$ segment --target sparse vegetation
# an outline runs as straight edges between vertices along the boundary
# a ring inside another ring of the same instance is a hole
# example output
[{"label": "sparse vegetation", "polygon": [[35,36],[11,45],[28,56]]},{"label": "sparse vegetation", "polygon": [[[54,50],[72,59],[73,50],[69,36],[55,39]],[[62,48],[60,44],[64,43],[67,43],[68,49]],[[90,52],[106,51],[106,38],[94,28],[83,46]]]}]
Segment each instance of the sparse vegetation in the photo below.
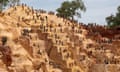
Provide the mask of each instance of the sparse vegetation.
[{"label": "sparse vegetation", "polygon": [[71,1],[64,1],[61,6],[61,7],[56,10],[57,11],[57,15],[64,18],[68,19],[72,19],[73,21],[74,17],[74,16],[81,17],[81,15],[80,11],[86,11],[86,8],[82,0],[73,0]]},{"label": "sparse vegetation", "polygon": [[107,23],[109,27],[113,27],[120,26],[120,5],[117,9],[117,13],[114,15],[108,16],[106,19]]},{"label": "sparse vegetation", "polygon": [[0,0],[0,10],[1,12],[4,8],[5,10],[5,7],[11,4],[15,5],[15,4],[19,3],[20,0]]}]

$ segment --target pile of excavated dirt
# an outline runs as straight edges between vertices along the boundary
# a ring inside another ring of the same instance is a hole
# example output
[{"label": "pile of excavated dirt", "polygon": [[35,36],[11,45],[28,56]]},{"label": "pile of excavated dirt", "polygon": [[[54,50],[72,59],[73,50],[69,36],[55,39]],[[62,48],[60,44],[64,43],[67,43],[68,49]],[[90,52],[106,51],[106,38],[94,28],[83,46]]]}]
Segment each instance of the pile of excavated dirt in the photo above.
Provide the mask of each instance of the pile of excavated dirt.
[{"label": "pile of excavated dirt", "polygon": [[11,7],[0,14],[0,72],[120,72],[120,32],[119,28],[117,29],[109,29],[103,26],[93,25],[95,24],[85,25],[81,23],[77,23],[57,16],[52,13],[46,13],[45,11],[41,10],[35,10],[29,7],[22,5],[18,6]]}]

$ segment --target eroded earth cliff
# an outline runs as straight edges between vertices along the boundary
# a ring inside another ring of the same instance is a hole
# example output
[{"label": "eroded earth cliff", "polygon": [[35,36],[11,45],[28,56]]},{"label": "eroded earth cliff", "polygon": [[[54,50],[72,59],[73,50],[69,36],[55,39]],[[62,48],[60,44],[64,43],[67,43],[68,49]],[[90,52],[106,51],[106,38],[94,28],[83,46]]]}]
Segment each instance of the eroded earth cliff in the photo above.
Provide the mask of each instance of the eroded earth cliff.
[{"label": "eroded earth cliff", "polygon": [[28,7],[24,5],[19,5],[21,6],[17,6],[11,7],[3,12],[0,13],[0,72],[120,72],[120,29],[118,28],[112,29],[108,29],[108,28],[104,26],[100,26],[92,24],[86,25],[68,20],[62,18],[55,15],[51,12],[47,13],[43,10],[35,10],[32,8]]}]

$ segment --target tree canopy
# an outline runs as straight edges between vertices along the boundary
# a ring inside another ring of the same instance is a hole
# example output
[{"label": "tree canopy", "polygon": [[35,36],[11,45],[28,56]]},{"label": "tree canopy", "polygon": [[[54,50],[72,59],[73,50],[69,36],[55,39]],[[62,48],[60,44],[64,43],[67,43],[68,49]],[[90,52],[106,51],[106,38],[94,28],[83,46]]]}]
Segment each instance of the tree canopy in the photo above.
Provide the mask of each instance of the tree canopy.
[{"label": "tree canopy", "polygon": [[0,0],[0,11],[1,11],[7,6],[11,4],[15,4],[19,3],[20,0]]},{"label": "tree canopy", "polygon": [[71,1],[65,1],[60,5],[62,6],[55,11],[57,11],[57,15],[61,17],[67,18],[68,19],[72,19],[73,21],[74,16],[81,17],[81,15],[80,11],[86,11],[86,8],[82,0],[73,0]]},{"label": "tree canopy", "polygon": [[120,26],[120,5],[117,9],[117,13],[114,15],[113,15],[106,17],[106,20],[109,27],[113,27]]}]

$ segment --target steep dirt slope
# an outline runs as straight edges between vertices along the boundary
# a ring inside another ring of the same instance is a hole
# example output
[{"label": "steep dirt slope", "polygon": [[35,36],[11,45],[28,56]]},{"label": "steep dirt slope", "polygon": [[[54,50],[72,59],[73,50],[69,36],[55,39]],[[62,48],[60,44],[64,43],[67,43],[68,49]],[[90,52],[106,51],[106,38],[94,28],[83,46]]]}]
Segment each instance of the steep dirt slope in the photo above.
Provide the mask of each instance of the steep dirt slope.
[{"label": "steep dirt slope", "polygon": [[15,6],[10,8],[2,13],[0,13],[0,65],[0,72],[52,72],[119,72],[120,70],[120,31],[118,30],[110,30],[105,27],[101,26],[91,25],[78,24],[69,20],[64,19],[56,16],[57,15],[45,13],[43,10],[35,10],[29,7],[25,6]]}]

